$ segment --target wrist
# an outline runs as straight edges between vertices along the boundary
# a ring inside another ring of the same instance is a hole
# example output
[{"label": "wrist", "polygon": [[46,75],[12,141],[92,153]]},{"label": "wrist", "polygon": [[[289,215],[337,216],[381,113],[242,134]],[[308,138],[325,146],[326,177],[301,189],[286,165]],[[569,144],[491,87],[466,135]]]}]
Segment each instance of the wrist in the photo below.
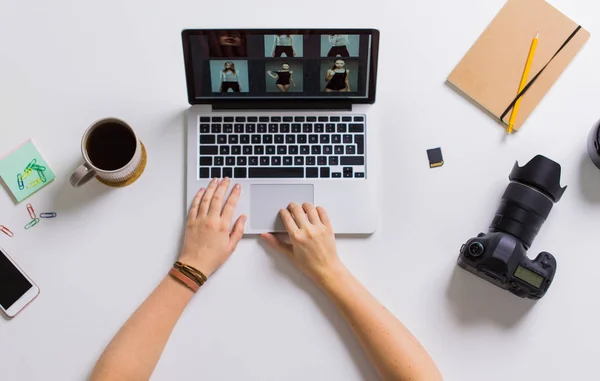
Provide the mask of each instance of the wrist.
[{"label": "wrist", "polygon": [[195,268],[202,272],[206,277],[210,277],[214,271],[206,259],[210,255],[197,255],[196,253],[192,254],[187,254],[184,252],[178,259],[181,263],[186,264]]},{"label": "wrist", "polygon": [[191,289],[169,275],[167,275],[163,281],[168,288],[169,294],[171,297],[184,300],[187,302],[189,302],[195,294]]},{"label": "wrist", "polygon": [[328,268],[321,272],[313,278],[316,284],[324,290],[329,291],[333,289],[335,285],[344,279],[349,273],[349,271],[343,263],[340,261],[335,264],[328,267]]},{"label": "wrist", "polygon": [[203,285],[208,279],[208,278],[204,273],[194,266],[179,260],[173,264],[172,268],[169,270],[168,274],[170,278],[188,289],[195,294]]}]

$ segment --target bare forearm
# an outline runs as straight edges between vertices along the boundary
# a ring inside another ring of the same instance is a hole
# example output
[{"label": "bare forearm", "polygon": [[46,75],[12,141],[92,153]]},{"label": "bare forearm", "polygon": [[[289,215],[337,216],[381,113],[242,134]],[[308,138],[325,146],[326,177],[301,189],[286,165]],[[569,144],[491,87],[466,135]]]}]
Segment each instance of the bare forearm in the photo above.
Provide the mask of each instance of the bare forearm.
[{"label": "bare forearm", "polygon": [[193,292],[173,279],[167,276],[129,319],[109,344],[96,365],[91,377],[92,381],[109,380],[113,381],[126,380],[148,380],[152,374],[173,329],[186,306],[193,296]]},{"label": "bare forearm", "polygon": [[346,268],[341,268],[323,279],[320,283],[326,293],[337,306],[351,327],[365,351],[381,377],[385,380],[422,380],[433,381],[442,379],[441,375],[433,361],[423,347],[401,322],[397,319],[362,286]]}]

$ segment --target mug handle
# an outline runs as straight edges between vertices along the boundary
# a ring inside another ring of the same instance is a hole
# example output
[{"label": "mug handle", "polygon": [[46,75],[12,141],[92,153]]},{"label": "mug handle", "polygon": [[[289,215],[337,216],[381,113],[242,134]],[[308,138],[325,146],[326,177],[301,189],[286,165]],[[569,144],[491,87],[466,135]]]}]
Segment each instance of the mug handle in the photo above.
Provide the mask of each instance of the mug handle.
[{"label": "mug handle", "polygon": [[83,185],[93,178],[96,174],[95,170],[85,163],[78,167],[70,177],[70,184],[74,187],[79,187]]}]

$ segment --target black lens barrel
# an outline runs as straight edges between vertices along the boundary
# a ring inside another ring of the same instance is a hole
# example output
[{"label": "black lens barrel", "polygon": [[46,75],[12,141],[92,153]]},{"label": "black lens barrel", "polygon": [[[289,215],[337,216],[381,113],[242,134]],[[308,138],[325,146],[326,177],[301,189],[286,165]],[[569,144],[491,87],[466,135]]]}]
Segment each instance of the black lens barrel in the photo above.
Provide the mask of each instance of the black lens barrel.
[{"label": "black lens barrel", "polygon": [[528,249],[548,216],[553,206],[553,202],[545,195],[530,187],[519,183],[511,183],[508,186],[502,198],[501,203],[498,209],[490,227],[491,232],[501,231],[515,236],[521,240]]},{"label": "black lens barrel", "polygon": [[515,165],[509,177],[511,181],[502,197],[500,205],[489,228],[490,232],[503,232],[513,235],[523,242],[526,249],[530,247],[550,212],[554,203],[559,201],[566,189],[560,186],[561,166],[555,162],[541,155],[538,155],[523,167]]}]

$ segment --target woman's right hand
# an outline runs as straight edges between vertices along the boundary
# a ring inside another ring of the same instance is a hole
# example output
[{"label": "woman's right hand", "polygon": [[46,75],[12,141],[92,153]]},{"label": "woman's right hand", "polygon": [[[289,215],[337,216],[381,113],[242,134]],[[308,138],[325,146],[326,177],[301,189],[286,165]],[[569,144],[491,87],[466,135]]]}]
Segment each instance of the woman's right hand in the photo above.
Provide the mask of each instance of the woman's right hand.
[{"label": "woman's right hand", "polygon": [[185,233],[184,246],[179,260],[185,264],[192,266],[201,271],[205,276],[210,277],[233,253],[243,235],[246,220],[246,216],[242,215],[233,223],[234,212],[241,193],[241,189],[239,185],[234,186],[228,197],[227,194],[231,180],[226,178],[220,182],[214,178],[206,189],[201,188],[194,199],[190,211]]},{"label": "woman's right hand", "polygon": [[324,281],[344,267],[337,253],[333,228],[330,220],[324,208],[316,207],[309,203],[305,203],[301,206],[292,202],[286,209],[280,210],[280,215],[290,238],[291,244],[281,240],[270,233],[265,233],[261,235],[275,250],[288,256],[293,263],[307,276],[319,284]]}]

